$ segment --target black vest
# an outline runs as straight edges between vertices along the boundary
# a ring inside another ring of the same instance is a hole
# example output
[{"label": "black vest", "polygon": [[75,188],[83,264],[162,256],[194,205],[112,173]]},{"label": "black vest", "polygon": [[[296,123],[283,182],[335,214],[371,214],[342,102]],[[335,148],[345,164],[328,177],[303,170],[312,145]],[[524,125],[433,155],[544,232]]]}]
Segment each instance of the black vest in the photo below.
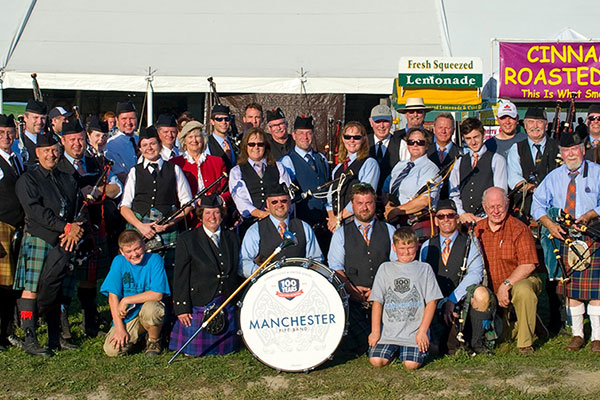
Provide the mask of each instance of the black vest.
[{"label": "black vest", "polygon": [[83,159],[85,164],[86,174],[82,176],[77,171],[71,162],[63,154],[60,158],[56,168],[63,172],[72,175],[74,179],[78,182],[79,188],[82,188],[86,186],[94,186],[96,183],[102,171],[102,169],[96,161],[95,159],[86,155]]},{"label": "black vest", "polygon": [[478,161],[474,170],[472,167],[472,162],[470,154],[463,156],[460,162],[460,196],[465,212],[470,213],[475,213],[480,208],[483,192],[488,188],[494,186],[492,164],[493,153],[486,151]]},{"label": "black vest", "polygon": [[285,143],[281,144],[277,142],[273,139],[271,135],[267,135],[267,139],[268,139],[271,151],[271,154],[275,160],[279,161],[282,157],[286,155],[294,149],[295,143],[291,135],[288,136]]},{"label": "black vest", "polygon": [[[334,213],[337,213],[338,203],[341,198],[341,202],[340,211],[351,201],[351,190],[353,185],[360,182],[359,177],[358,179],[360,169],[367,159],[367,158],[360,160],[356,159],[349,165],[346,171],[351,170],[354,174],[351,176],[347,176],[344,184],[339,194],[333,196],[332,204]],[[343,164],[336,171],[332,179],[338,179],[343,172]],[[336,186],[334,183],[334,190]]]},{"label": "black vest", "polygon": [[234,292],[238,285],[237,270],[239,263],[239,240],[236,234],[228,230],[222,229],[219,242],[219,249],[215,246],[213,240],[206,235],[205,230],[201,227],[194,230],[181,233],[178,238],[173,287],[173,301],[175,314],[179,314],[191,312],[193,306],[204,306],[211,302],[216,296],[228,297]]},{"label": "black vest", "polygon": [[390,261],[389,257],[391,246],[388,228],[385,222],[375,221],[371,234],[369,245],[368,247],[361,233],[354,222],[343,225],[344,233],[344,247],[345,251],[344,266],[347,277],[356,285],[367,287],[372,287],[373,281],[379,266],[384,262]]},{"label": "black vest", "polygon": [[15,192],[15,186],[18,178],[17,175],[10,164],[0,155],[0,168],[2,171],[4,176],[0,181],[0,221],[15,227],[22,225],[24,217],[23,210]]},{"label": "black vest", "polygon": [[[211,134],[208,139],[208,143],[207,144],[211,155],[213,155],[222,158],[225,164],[227,172],[229,172],[233,166],[232,162],[227,155],[221,146]],[[231,150],[232,154],[234,153],[233,147]]]},{"label": "black vest", "polygon": [[247,162],[246,162],[239,165],[242,179],[245,183],[251,198],[254,206],[258,209],[263,209],[265,202],[267,193],[266,188],[278,183],[280,178],[278,169],[276,165],[267,165],[263,174],[263,178],[259,177],[254,168]]},{"label": "black vest", "polygon": [[[258,222],[258,227],[260,236],[259,253],[259,259],[264,260],[270,256],[275,249],[277,247],[281,244],[282,240],[278,230],[269,217],[267,217]],[[306,239],[303,226],[302,221],[295,218],[289,219],[289,225],[286,230],[293,232],[296,235],[297,245],[288,247],[280,252],[277,258],[279,259],[284,256],[288,258],[293,257],[306,257]]]},{"label": "black vest", "polygon": [[157,209],[165,216],[179,207],[179,203],[177,189],[173,190],[176,186],[175,165],[164,161],[162,167],[155,179],[149,171],[141,163],[135,166],[136,177],[135,188],[135,196],[132,205],[132,211],[136,212],[144,216],[152,208]]},{"label": "black vest", "polygon": [[34,167],[34,166],[38,164],[38,159],[35,151],[36,145],[33,141],[31,141],[23,132],[23,143],[25,147],[26,151],[27,149],[28,158],[25,164],[26,164],[26,169],[30,169]]},{"label": "black vest", "polygon": [[440,236],[436,235],[429,240],[426,262],[430,264],[436,275],[436,279],[444,297],[448,297],[456,288],[460,282],[459,281],[460,270],[464,259],[468,236],[460,232],[452,245],[447,265],[445,267],[442,261],[442,255],[440,243]]},{"label": "black vest", "polygon": [[[303,192],[310,190],[314,192],[318,186],[323,184],[328,180],[327,171],[324,158],[318,154],[313,152],[316,166],[316,171],[314,171],[306,159],[300,156],[296,151],[292,150],[289,155],[295,170],[295,182],[300,187]],[[296,216],[312,225],[318,222],[322,222],[326,216],[325,205],[325,199],[319,199],[309,195],[306,199],[302,199],[295,203],[296,211]]]}]

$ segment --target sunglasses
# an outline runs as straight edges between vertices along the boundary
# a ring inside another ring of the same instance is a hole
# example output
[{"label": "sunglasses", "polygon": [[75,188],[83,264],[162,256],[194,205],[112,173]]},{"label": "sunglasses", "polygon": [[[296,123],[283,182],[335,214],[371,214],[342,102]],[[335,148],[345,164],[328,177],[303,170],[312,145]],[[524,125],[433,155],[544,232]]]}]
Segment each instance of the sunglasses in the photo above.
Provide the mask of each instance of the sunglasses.
[{"label": "sunglasses", "polygon": [[589,116],[588,119],[590,121],[594,121],[599,120],[600,122],[600,116]]},{"label": "sunglasses", "polygon": [[275,199],[270,201],[272,205],[277,205],[279,203],[283,204],[287,204],[288,203],[288,199]]},{"label": "sunglasses", "polygon": [[353,140],[359,141],[361,140],[363,136],[361,135],[343,135],[343,138],[346,140],[350,140],[355,139]]},{"label": "sunglasses", "polygon": [[263,142],[248,142],[247,145],[249,147],[256,147],[256,146],[260,148],[265,147],[265,143]]},{"label": "sunglasses", "polygon": [[420,146],[424,146],[426,145],[426,141],[424,140],[407,140],[407,145],[409,146],[413,146],[415,145]]},{"label": "sunglasses", "polygon": [[451,220],[456,218],[457,214],[455,213],[452,213],[448,214],[436,214],[436,218],[440,220],[444,220],[446,219]]},{"label": "sunglasses", "polygon": [[214,117],[213,119],[218,122],[224,122],[222,121],[229,122],[231,121],[231,117],[227,116],[228,117]]},{"label": "sunglasses", "polygon": [[361,182],[362,183],[359,183],[352,185],[352,189],[372,189],[372,187],[369,183],[365,183]]}]

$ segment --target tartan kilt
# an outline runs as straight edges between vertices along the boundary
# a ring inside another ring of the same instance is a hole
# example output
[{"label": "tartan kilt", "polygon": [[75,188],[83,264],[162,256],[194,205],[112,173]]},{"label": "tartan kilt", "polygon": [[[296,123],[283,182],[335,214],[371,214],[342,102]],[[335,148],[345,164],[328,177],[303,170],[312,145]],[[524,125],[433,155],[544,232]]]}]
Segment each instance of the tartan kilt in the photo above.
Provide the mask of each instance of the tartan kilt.
[{"label": "tartan kilt", "polygon": [[106,277],[111,261],[109,254],[108,246],[106,238],[106,235],[100,235],[100,232],[95,231],[92,233],[94,242],[96,254],[92,254],[88,260],[81,265],[76,266],[73,272],[74,276],[77,281],[81,281],[93,283],[97,282],[98,279],[102,279]]},{"label": "tartan kilt", "polygon": [[[171,248],[166,250],[162,255],[169,282],[172,282],[175,259],[175,248]],[[143,223],[150,223],[155,222],[163,218],[163,214],[159,210],[152,208],[143,216],[135,211],[134,215]],[[176,242],[178,234],[176,226],[170,231],[164,232],[159,234],[163,245],[169,243]],[[127,229],[138,230],[129,223],[127,225]]]},{"label": "tartan kilt", "polygon": [[[571,279],[566,283],[560,282],[558,289],[559,293],[564,295],[570,298],[582,300],[593,300],[600,299],[600,253],[597,251],[600,250],[600,244],[594,241],[590,249],[591,259],[590,267],[583,271],[574,271],[571,275]],[[568,274],[570,270],[567,258],[567,253],[564,245],[561,241],[560,251]]]},{"label": "tartan kilt", "polygon": [[48,253],[53,247],[43,240],[37,237],[32,236],[26,232],[23,238],[19,255],[13,288],[16,290],[27,290],[33,292],[37,292],[38,284],[41,272]]},{"label": "tartan kilt", "polygon": [[6,257],[0,258],[0,286],[12,286],[14,282],[16,264],[14,261],[14,254],[10,254],[12,253],[11,241],[15,231],[15,228],[9,224],[0,221],[0,242],[6,253]]},{"label": "tartan kilt", "polygon": [[[431,237],[431,222],[429,218],[424,220],[416,223],[410,226],[415,232],[419,240],[419,243],[423,243]],[[436,231],[436,229],[434,226],[434,236]]]},{"label": "tartan kilt", "polygon": [[[231,302],[224,307],[226,318],[226,329],[221,335],[213,335],[202,330],[185,349],[183,353],[190,356],[223,355],[238,351],[240,348],[240,339],[237,333],[239,329],[238,319],[236,313],[237,307]],[[169,349],[176,351],[191,337],[202,324],[205,307],[193,307],[191,324],[190,327],[185,327],[178,319],[171,332],[169,345]],[[222,304],[226,298],[219,296],[211,303]]]}]

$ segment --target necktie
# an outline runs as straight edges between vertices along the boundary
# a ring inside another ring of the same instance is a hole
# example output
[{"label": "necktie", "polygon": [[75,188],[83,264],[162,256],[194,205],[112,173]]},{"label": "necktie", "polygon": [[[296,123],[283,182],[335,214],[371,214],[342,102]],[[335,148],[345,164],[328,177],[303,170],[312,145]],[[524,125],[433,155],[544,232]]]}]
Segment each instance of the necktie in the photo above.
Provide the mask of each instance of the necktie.
[{"label": "necktie", "polygon": [[343,170],[344,172],[348,169],[350,161],[350,159],[351,158],[347,157],[344,162],[343,166]]},{"label": "necktie", "polygon": [[231,148],[227,140],[225,139],[222,146],[225,153],[229,159],[230,160],[232,160],[232,153]]},{"label": "necktie", "polygon": [[367,244],[368,247],[370,243],[370,240],[368,236],[369,231],[371,228],[371,224],[366,224],[368,225],[359,225],[359,227],[361,231],[366,244]]},{"label": "necktie", "polygon": [[149,163],[149,167],[150,167],[153,169],[150,171],[153,177],[156,178],[158,173],[159,168],[158,163]]},{"label": "necktie", "polygon": [[176,152],[174,151],[176,150],[171,150],[170,156],[170,160],[171,159],[177,156]]},{"label": "necktie", "polygon": [[74,160],[74,165],[75,163],[76,170],[80,176],[86,175],[85,174],[85,170],[83,166],[83,160],[79,160]]},{"label": "necktie", "polygon": [[11,164],[16,174],[19,176],[21,175],[23,171],[22,170],[20,164],[17,159],[15,154],[12,154],[10,157]]},{"label": "necktie", "polygon": [[451,239],[449,238],[444,241],[444,246],[445,246],[442,252],[442,260],[444,265],[447,265],[450,253],[450,245]]},{"label": "necktie", "polygon": [[540,163],[542,159],[542,155],[541,146],[540,144],[534,144],[535,149],[536,147],[535,164],[536,166]]},{"label": "necktie", "polygon": [[383,147],[383,141],[379,140],[377,144],[376,157],[377,161],[380,162],[383,160],[383,150],[382,145]]},{"label": "necktie", "polygon": [[444,163],[443,162],[445,158],[445,152],[446,148],[444,147],[440,147],[438,151],[438,155],[440,163]]},{"label": "necktie", "polygon": [[478,153],[473,153],[472,156],[472,168],[474,169],[476,167],[478,160],[479,156]]},{"label": "necktie", "polygon": [[286,223],[282,221],[280,221],[279,226],[279,233],[282,239],[283,239],[285,233],[287,229]]},{"label": "necktie", "polygon": [[400,173],[396,179],[393,183],[391,188],[390,193],[397,195],[399,191],[399,187],[402,181],[406,178],[410,171],[414,166],[414,162],[410,161],[409,161],[405,167]]},{"label": "necktie", "polygon": [[254,164],[254,167],[257,174],[260,178],[262,178],[264,174],[264,165],[261,163],[257,164]]},{"label": "necktie", "polygon": [[213,233],[211,236],[211,238],[217,248],[219,248],[219,235],[217,233]]},{"label": "necktie", "polygon": [[139,158],[140,154],[139,148],[138,147],[133,136],[131,136],[130,139],[130,141],[133,147],[134,151],[136,155],[136,159]]},{"label": "necktie", "polygon": [[592,147],[595,148],[597,147],[600,141],[600,139],[594,140],[593,138],[592,140]]},{"label": "necktie", "polygon": [[312,169],[312,170],[316,172],[317,170],[317,169],[316,165],[315,160],[311,154],[307,153],[305,156],[306,159],[308,163]]},{"label": "necktie", "polygon": [[574,217],[575,216],[576,194],[576,181],[575,183],[576,176],[580,173],[577,171],[569,172],[570,181],[568,185],[565,206],[565,212]]}]

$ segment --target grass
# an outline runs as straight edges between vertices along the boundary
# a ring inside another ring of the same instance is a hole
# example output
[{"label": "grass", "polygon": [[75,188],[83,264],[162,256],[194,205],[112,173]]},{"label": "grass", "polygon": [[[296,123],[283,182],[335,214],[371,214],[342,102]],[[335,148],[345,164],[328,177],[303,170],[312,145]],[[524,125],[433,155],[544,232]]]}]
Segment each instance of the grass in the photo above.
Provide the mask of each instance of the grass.
[{"label": "grass", "polygon": [[153,399],[255,399],[259,398],[280,399],[411,399],[597,399],[600,395],[600,358],[589,350],[589,346],[575,353],[565,351],[564,347],[569,339],[565,337],[556,337],[540,345],[534,355],[526,357],[517,354],[514,343],[503,344],[493,355],[472,357],[465,354],[431,360],[422,368],[416,371],[405,371],[399,363],[379,370],[370,367],[365,357],[329,364],[308,373],[280,373],[259,363],[246,349],[236,354],[198,358],[179,357],[173,365],[166,364],[173,352],[165,353],[156,358],[147,358],[142,353],[120,358],[107,358],[102,351],[103,338],[84,339],[78,324],[81,318],[77,315],[70,318],[76,340],[81,346],[80,350],[62,352],[49,359],[32,358],[16,348],[0,353],[0,399]]}]

